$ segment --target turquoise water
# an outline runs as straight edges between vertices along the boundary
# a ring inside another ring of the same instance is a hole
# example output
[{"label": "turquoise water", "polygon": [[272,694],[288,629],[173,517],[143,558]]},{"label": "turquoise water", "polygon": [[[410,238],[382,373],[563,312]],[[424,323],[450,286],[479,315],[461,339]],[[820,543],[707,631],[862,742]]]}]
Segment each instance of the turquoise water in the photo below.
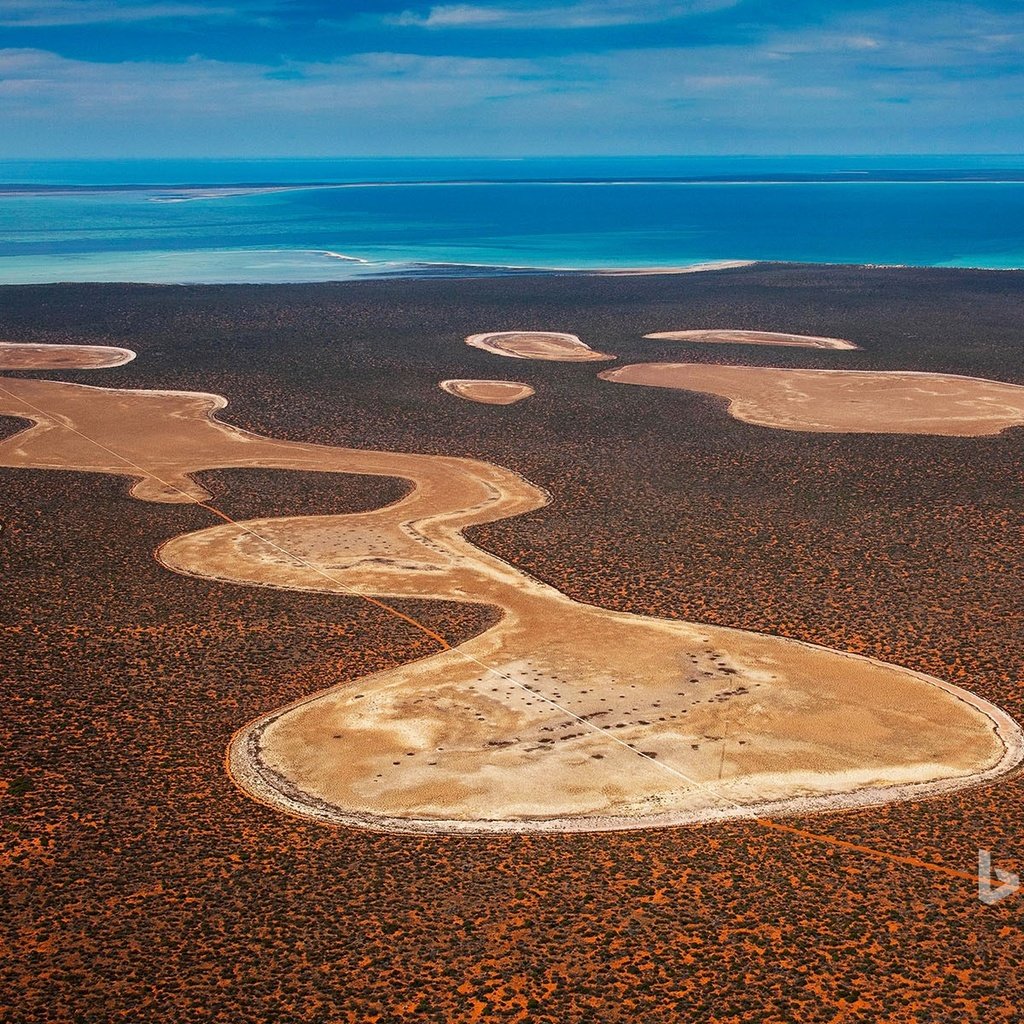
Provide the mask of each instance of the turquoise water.
[{"label": "turquoise water", "polygon": [[62,163],[0,162],[0,283],[67,281],[227,282],[316,281],[399,274],[499,273],[502,268],[637,268],[745,260],[1024,268],[1024,158],[849,158],[665,158],[659,159],[146,161]]}]

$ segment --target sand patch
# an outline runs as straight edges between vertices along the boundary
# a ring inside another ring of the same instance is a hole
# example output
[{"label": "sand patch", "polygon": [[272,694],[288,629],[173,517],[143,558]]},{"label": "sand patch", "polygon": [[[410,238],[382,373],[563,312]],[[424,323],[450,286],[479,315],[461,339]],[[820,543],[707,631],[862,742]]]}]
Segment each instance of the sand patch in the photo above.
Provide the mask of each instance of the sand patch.
[{"label": "sand patch", "polygon": [[161,564],[180,573],[249,585],[386,598],[399,596],[485,603],[503,610],[499,623],[454,649],[434,633],[438,654],[332,688],[266,715],[240,729],[229,746],[229,771],[238,785],[255,798],[314,819],[406,831],[595,830],[843,806],[912,797],[971,784],[1014,768],[1024,750],[1020,729],[1003,711],[962,689],[899,667],[800,643],[731,629],[612,612],[577,602],[467,541],[465,528],[540,508],[549,497],[516,473],[479,460],[348,449],[277,440],[242,431],[214,418],[226,403],[216,394],[107,390],[50,381],[0,380],[0,413],[30,419],[35,425],[0,443],[0,466],[97,471],[134,477],[135,496],[161,502],[204,499],[190,475],[202,470],[246,466],[395,476],[413,480],[414,489],[389,507],[351,515],[295,516],[226,523],[170,539],[156,553]]},{"label": "sand patch", "polygon": [[739,330],[682,330],[644,334],[645,339],[678,341],[700,343],[761,345],[836,350],[859,350],[859,346],[845,339],[774,332]]},{"label": "sand patch", "polygon": [[605,268],[590,272],[602,276],[622,277],[637,276],[680,275],[746,267],[755,265],[757,261],[747,260],[716,260],[687,265],[665,266],[656,266],[636,268]]},{"label": "sand patch", "polygon": [[470,335],[466,340],[466,344],[494,354],[512,358],[572,362],[609,361],[617,357],[595,351],[579,339],[576,335],[556,332],[517,332],[513,331]]},{"label": "sand patch", "polygon": [[513,381],[489,380],[448,379],[440,382],[439,386],[443,390],[458,397],[479,403],[495,405],[510,405],[535,395],[535,390],[525,383]]},{"label": "sand patch", "polygon": [[600,378],[614,382],[693,391],[729,399],[728,411],[734,418],[760,426],[811,432],[895,433],[971,437],[997,434],[1010,427],[1024,425],[1024,386],[962,376],[904,371],[864,371],[793,369],[677,363],[648,363],[630,365],[600,373]]},{"label": "sand patch", "polygon": [[128,349],[105,346],[81,345],[56,345],[28,343],[0,342],[0,370],[48,370],[112,368],[126,364],[136,358],[136,353]]}]

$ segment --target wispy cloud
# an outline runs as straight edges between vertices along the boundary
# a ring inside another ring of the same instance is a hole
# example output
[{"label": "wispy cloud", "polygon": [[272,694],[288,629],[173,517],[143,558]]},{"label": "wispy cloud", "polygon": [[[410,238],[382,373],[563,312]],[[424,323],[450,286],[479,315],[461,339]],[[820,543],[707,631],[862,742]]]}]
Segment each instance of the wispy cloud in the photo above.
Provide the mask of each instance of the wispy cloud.
[{"label": "wispy cloud", "polygon": [[114,3],[107,0],[0,0],[0,27],[50,27],[113,23],[132,23],[165,20],[234,17],[237,13],[235,8],[213,4],[174,2],[153,2],[149,0],[118,0]]},{"label": "wispy cloud", "polygon": [[683,84],[690,90],[699,92],[725,90],[746,89],[754,86],[769,85],[773,84],[771,80],[762,75],[736,74],[704,74],[685,76],[682,80]]},{"label": "wispy cloud", "polygon": [[[80,59],[45,48],[0,50],[0,155],[150,153],[244,153],[345,154],[627,152],[927,151],[985,148],[1004,152],[1023,148],[1024,11],[910,0],[893,8],[844,9],[834,17],[715,42],[684,31],[599,33],[558,49],[491,44],[484,34],[379,28],[363,36],[361,27],[333,28],[350,48],[365,40],[364,52],[281,57],[292,37],[280,28],[281,42],[253,57],[161,56],[153,51],[148,59]],[[563,19],[599,9],[605,18],[640,6],[619,2],[542,8]],[[542,11],[541,0],[507,1],[500,11]],[[233,34],[210,22],[210,31],[184,38],[206,48],[210,36]],[[250,16],[261,0],[225,0]],[[730,20],[754,8],[750,0]],[[394,0],[393,12],[409,4]],[[665,40],[650,46],[650,34]]]},{"label": "wispy cloud", "polygon": [[874,11],[838,15],[829,26],[807,28],[769,34],[760,49],[778,58],[800,57],[816,60],[846,53],[863,67],[884,67],[896,64],[936,69],[1009,61],[1020,65],[1020,55],[1024,47],[1024,8],[997,12],[974,4],[933,2],[928,4],[906,3]]},{"label": "wispy cloud", "polygon": [[21,102],[7,104],[6,116],[31,120],[57,110],[69,117],[140,118],[149,121],[186,118],[208,124],[260,113],[272,118],[282,113],[297,114],[311,123],[328,115],[335,124],[360,111],[397,125],[441,113],[451,116],[466,107],[484,105],[490,98],[531,94],[556,83],[551,73],[529,60],[434,57],[396,53],[363,53],[338,61],[272,67],[217,61],[195,56],[184,62],[164,63],[144,61],[101,64],[64,58],[50,52],[32,49],[0,49],[0,97],[18,97]]},{"label": "wispy cloud", "polygon": [[431,29],[578,29],[655,24],[736,6],[741,0],[690,0],[656,3],[646,0],[581,0],[575,3],[532,3],[491,6],[486,4],[440,4],[420,10],[411,9],[395,15],[387,15],[381,20],[390,25]]}]

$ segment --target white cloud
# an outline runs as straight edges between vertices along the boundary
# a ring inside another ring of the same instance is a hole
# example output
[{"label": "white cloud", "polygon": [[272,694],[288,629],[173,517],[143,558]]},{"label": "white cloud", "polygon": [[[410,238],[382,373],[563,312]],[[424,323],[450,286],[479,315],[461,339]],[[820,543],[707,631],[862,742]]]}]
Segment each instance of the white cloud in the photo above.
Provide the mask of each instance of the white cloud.
[{"label": "white cloud", "polygon": [[692,75],[684,77],[683,84],[690,89],[697,91],[711,91],[748,88],[752,86],[766,85],[771,84],[770,80],[760,75],[728,74],[706,74],[702,75]]},{"label": "white cloud", "polygon": [[847,48],[851,50],[874,50],[880,48],[883,44],[877,39],[868,35],[852,35],[841,39],[841,43]]},{"label": "white cloud", "polygon": [[122,22],[126,23],[183,18],[210,18],[233,17],[236,9],[209,4],[151,0],[122,0],[113,4],[107,0],[0,0],[0,27],[48,27]]},{"label": "white cloud", "polygon": [[413,26],[429,28],[473,27],[499,24],[509,16],[509,11],[497,8],[476,7],[468,5],[448,5],[432,8],[425,14],[408,11],[384,19],[386,23],[402,26]]},{"label": "white cloud", "polygon": [[489,6],[478,4],[444,4],[433,6],[424,13],[411,10],[384,18],[385,23],[406,27],[413,26],[429,29],[482,28],[509,29],[594,28],[657,23],[736,6],[741,0],[694,0],[654,3],[643,0],[579,0],[579,2],[562,4],[532,3],[522,6]]},{"label": "white cloud", "polygon": [[994,63],[1001,59],[1019,64],[1020,53],[1024,46],[1024,11],[996,13],[968,3],[917,2],[897,5],[885,9],[838,16],[830,26],[770,34],[762,43],[762,51],[771,58],[821,60],[845,54],[865,67],[931,69],[938,73],[960,67],[968,67],[982,59]]}]

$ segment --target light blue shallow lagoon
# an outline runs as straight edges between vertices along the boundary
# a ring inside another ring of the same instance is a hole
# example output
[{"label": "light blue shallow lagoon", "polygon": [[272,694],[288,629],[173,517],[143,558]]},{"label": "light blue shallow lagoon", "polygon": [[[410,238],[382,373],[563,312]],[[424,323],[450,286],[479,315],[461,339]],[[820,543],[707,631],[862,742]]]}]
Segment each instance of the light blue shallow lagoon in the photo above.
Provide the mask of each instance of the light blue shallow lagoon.
[{"label": "light blue shallow lagoon", "polygon": [[623,158],[500,160],[369,160],[155,161],[37,163],[0,161],[0,284],[87,281],[194,283],[330,281],[366,276],[514,273],[516,268],[569,269],[676,267],[737,260],[1003,268],[1024,268],[1024,157],[953,157],[903,158]]}]

